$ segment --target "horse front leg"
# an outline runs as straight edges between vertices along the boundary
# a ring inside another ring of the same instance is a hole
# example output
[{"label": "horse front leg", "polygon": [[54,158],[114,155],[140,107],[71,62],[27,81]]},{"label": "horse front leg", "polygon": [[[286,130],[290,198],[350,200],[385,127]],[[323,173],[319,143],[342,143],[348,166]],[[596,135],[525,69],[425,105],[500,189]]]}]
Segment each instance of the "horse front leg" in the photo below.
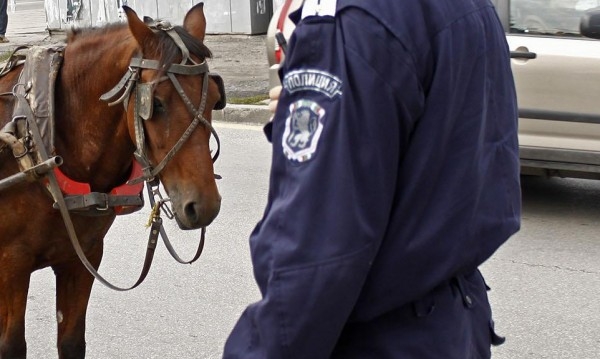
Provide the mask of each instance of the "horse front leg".
[{"label": "horse front leg", "polygon": [[[59,359],[80,359],[85,358],[86,345],[85,340],[86,314],[90,295],[94,280],[94,278],[81,263],[78,258],[71,262],[58,265],[53,267],[56,277],[57,296],[56,300],[57,320],[58,329],[57,332],[57,343]],[[88,252],[88,259],[94,268],[98,269],[102,256],[102,246],[101,244],[91,253]],[[99,239],[99,243],[103,241]]]},{"label": "horse front leg", "polygon": [[25,315],[27,298],[30,281],[31,268],[23,263],[20,258],[15,260],[7,251],[0,249],[0,292],[0,358],[5,359],[22,359],[26,358],[25,324]]}]

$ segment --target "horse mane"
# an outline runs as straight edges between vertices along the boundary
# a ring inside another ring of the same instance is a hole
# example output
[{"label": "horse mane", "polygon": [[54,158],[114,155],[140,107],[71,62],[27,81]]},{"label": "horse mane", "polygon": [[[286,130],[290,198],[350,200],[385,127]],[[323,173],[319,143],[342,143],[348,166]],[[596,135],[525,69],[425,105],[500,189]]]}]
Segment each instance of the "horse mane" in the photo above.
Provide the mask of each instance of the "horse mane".
[{"label": "horse mane", "polygon": [[[212,57],[212,53],[204,43],[191,35],[181,26],[175,26],[174,29],[181,38],[184,44],[188,49],[190,53],[196,55],[202,60]],[[170,63],[174,61],[174,57],[179,54],[179,49],[175,43],[170,38],[165,32],[159,30],[160,38],[160,43],[159,47],[163,49],[163,54],[170,54],[171,58],[166,60],[165,63]]]},{"label": "horse mane", "polygon": [[[161,68],[165,64],[169,64],[174,63],[176,58],[181,55],[180,49],[165,31],[154,31],[158,38],[158,42],[155,53],[147,54],[153,56],[158,56]],[[127,27],[127,23],[112,23],[99,27],[95,27],[72,29],[68,32],[67,39],[67,45],[76,41],[89,37],[108,35],[112,33],[125,30]],[[200,40],[194,37],[190,34],[181,26],[174,26],[173,28],[180,37],[190,54],[197,56],[202,61],[208,58],[212,58],[212,54],[208,47]]]}]

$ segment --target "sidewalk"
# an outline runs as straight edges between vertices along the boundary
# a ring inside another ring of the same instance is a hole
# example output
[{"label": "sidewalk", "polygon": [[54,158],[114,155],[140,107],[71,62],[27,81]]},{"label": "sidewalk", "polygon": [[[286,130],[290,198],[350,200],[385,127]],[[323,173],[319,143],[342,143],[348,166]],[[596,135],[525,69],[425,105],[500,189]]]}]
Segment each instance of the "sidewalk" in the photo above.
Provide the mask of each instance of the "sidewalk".
[{"label": "sidewalk", "polygon": [[[266,52],[265,35],[253,35],[207,34],[205,40],[206,45],[212,50],[213,58],[208,60],[211,71],[219,74],[224,80],[226,94],[229,100],[268,94],[268,66]],[[50,34],[47,30],[45,9],[11,11],[9,6],[8,14],[9,18],[6,36],[10,42],[0,44],[0,54],[8,52],[21,45],[34,45],[63,42],[66,37],[66,32],[54,32]],[[271,116],[265,104],[253,105],[237,105],[228,103],[225,109],[213,112],[213,120],[218,121],[261,124],[266,123]]]}]

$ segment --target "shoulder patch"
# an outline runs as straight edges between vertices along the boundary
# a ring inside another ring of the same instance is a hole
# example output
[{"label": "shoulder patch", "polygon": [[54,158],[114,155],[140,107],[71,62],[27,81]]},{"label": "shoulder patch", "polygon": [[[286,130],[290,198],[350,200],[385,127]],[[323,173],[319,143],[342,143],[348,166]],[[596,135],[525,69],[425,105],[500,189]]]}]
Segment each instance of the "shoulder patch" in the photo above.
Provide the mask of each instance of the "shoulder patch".
[{"label": "shoulder patch", "polygon": [[318,141],[322,131],[323,127],[322,119],[325,114],[325,110],[318,103],[308,100],[298,100],[290,105],[289,117],[286,119],[285,128],[282,139],[283,154],[290,160],[298,162],[306,162],[312,158],[317,149]]},{"label": "shoulder patch", "polygon": [[335,16],[336,10],[337,0],[305,0],[303,6],[301,17],[303,19],[309,16]]},{"label": "shoulder patch", "polygon": [[301,69],[291,71],[285,74],[282,83],[283,87],[290,93],[302,90],[310,90],[322,93],[332,98],[338,95],[342,96],[342,83],[339,78],[327,72],[315,69]]}]

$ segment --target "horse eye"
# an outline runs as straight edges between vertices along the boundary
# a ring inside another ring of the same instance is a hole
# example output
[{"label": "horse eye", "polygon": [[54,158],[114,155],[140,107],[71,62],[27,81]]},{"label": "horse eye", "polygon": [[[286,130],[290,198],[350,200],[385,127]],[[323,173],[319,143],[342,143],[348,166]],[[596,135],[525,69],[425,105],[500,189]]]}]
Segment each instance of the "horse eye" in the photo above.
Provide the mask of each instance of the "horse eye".
[{"label": "horse eye", "polygon": [[153,111],[158,114],[162,114],[166,112],[166,110],[162,102],[159,98],[155,97],[153,99]]}]

